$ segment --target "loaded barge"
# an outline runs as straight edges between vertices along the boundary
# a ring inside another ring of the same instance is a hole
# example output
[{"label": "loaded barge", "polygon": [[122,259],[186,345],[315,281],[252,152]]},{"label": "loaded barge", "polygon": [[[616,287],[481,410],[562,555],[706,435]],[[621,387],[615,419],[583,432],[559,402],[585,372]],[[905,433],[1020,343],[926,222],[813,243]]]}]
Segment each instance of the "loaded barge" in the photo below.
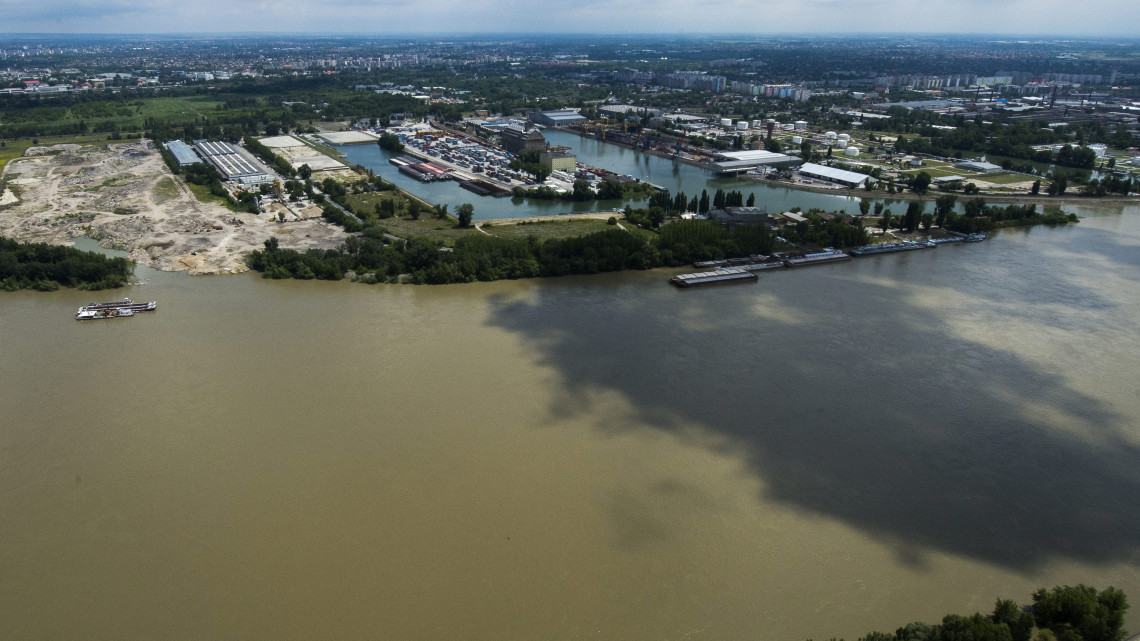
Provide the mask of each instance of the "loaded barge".
[{"label": "loaded barge", "polygon": [[850,260],[851,256],[839,250],[828,248],[818,252],[801,254],[788,257],[784,261],[785,266],[789,267],[794,267],[831,262]]},{"label": "loaded barge", "polygon": [[84,320],[126,317],[133,316],[136,312],[153,311],[157,308],[157,301],[141,302],[135,302],[125,297],[122,301],[118,301],[98,303],[91,303],[78,309],[76,313],[76,320]]},{"label": "loaded barge", "polygon": [[915,241],[907,240],[904,241],[857,247],[850,251],[851,256],[859,257],[887,253],[891,253],[933,248],[937,247],[938,243],[929,240],[925,241]]},{"label": "loaded barge", "polygon": [[720,284],[748,280],[755,281],[759,279],[756,274],[741,267],[723,267],[712,271],[677,275],[671,278],[670,282],[679,287],[685,288],[703,285]]}]

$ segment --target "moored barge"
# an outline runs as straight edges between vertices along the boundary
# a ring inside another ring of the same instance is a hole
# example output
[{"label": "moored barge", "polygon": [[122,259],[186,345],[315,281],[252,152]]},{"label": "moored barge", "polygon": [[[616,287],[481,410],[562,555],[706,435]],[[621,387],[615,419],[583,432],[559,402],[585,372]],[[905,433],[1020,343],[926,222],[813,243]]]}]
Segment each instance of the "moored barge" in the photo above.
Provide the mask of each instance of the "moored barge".
[{"label": "moored barge", "polygon": [[741,267],[727,267],[711,271],[676,275],[671,278],[670,282],[676,286],[684,288],[706,285],[721,284],[749,280],[754,281],[758,280],[758,275]]}]

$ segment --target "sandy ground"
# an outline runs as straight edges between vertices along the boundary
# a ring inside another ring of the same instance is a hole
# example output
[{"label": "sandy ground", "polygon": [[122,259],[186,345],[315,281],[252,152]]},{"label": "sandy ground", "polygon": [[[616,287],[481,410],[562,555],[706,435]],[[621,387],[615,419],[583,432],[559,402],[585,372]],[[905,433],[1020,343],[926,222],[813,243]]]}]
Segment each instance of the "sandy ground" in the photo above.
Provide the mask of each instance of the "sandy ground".
[{"label": "sandy ground", "polygon": [[289,208],[284,224],[275,220],[277,213],[257,215],[233,212],[220,205],[199,202],[180,179],[171,174],[156,151],[145,149],[145,144],[126,143],[109,145],[62,145],[30,148],[24,157],[8,162],[3,175],[8,188],[0,197],[0,234],[20,241],[69,244],[75,236],[90,236],[106,248],[126,250],[139,263],[167,271],[189,271],[192,275],[236,273],[248,270],[243,259],[252,249],[260,249],[267,238],[277,234],[281,248],[302,249],[335,247],[347,237],[343,230],[319,218],[319,208]]}]

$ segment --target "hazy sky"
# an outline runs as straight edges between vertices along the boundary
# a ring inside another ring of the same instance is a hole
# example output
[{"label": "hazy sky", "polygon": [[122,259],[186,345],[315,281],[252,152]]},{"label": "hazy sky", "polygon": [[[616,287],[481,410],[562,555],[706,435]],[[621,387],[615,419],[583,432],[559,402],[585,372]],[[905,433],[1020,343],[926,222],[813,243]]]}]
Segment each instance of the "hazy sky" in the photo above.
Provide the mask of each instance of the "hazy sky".
[{"label": "hazy sky", "polygon": [[647,32],[690,33],[798,33],[891,32],[1050,34],[1140,36],[1140,0],[1087,0],[1077,3],[1059,0],[703,0],[565,0],[558,2],[531,0],[0,0],[0,32],[147,33],[226,32],[325,32],[348,33],[515,32],[604,33]]}]

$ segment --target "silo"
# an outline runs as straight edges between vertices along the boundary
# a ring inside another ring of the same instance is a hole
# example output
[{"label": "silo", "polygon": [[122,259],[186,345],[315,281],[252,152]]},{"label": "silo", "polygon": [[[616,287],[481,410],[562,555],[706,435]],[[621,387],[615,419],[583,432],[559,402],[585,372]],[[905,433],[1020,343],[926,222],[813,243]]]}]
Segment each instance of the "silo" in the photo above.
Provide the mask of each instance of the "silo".
[{"label": "silo", "polygon": [[845,133],[841,133],[837,136],[839,140],[849,141],[850,139],[850,134]]},{"label": "silo", "polygon": [[733,125],[733,120],[730,118],[723,118],[719,121],[722,127],[731,128]]},{"label": "silo", "polygon": [[834,131],[827,131],[825,134],[825,138],[828,140],[836,140],[837,138],[837,133]]},{"label": "silo", "polygon": [[807,130],[807,122],[803,120],[796,120],[793,127],[797,130]]},{"label": "silo", "polygon": [[801,145],[803,142],[803,137],[801,136],[793,136],[791,140],[794,145]]},{"label": "silo", "polygon": [[836,141],[836,146],[841,149],[846,148],[848,145],[848,141],[846,140],[841,139]]},{"label": "silo", "polygon": [[751,124],[753,129],[759,129],[763,128],[764,124],[764,120],[756,119],[758,120],[753,120]]}]

